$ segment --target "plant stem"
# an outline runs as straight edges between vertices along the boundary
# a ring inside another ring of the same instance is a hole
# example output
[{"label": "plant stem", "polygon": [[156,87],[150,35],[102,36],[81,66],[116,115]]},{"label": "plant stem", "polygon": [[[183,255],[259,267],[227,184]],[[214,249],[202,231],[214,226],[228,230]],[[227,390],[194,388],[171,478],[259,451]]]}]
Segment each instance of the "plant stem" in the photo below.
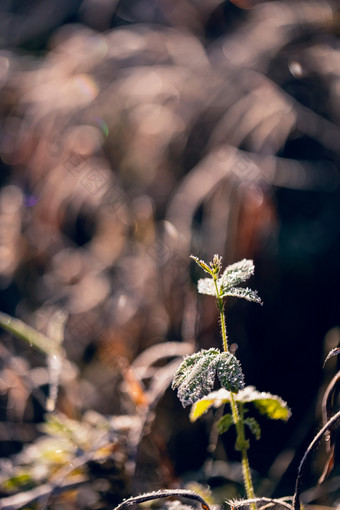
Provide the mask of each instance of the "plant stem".
[{"label": "plant stem", "polygon": [[225,352],[229,352],[228,343],[227,332],[226,325],[224,309],[224,305],[223,298],[220,297],[220,291],[219,291],[217,283],[218,275],[214,275],[214,282],[218,298],[217,299],[217,303],[220,314],[221,333],[222,333],[223,348]]},{"label": "plant stem", "polygon": [[17,337],[24,340],[48,356],[55,355],[63,355],[63,350],[59,342],[54,341],[50,338],[44,335],[20,320],[12,317],[0,311],[0,326]]},{"label": "plant stem", "polygon": [[[246,491],[247,497],[248,499],[252,499],[256,497],[255,496],[252,480],[251,474],[248,457],[247,453],[247,449],[243,449],[241,453],[242,455],[242,469]],[[256,508],[256,507],[255,503],[254,503],[250,505],[253,510],[257,509]]]},{"label": "plant stem", "polygon": [[[242,461],[242,470],[245,489],[246,491],[247,499],[255,499],[255,494],[251,474],[247,452],[248,447],[248,443],[245,437],[245,433],[243,417],[243,413],[239,411],[238,405],[232,392],[230,392],[231,398],[231,405],[233,420],[236,430],[237,437],[236,442],[236,448],[241,451]],[[228,352],[228,343],[223,299],[218,288],[217,281],[218,275],[214,276],[214,281],[217,294],[217,302],[220,315],[221,331],[223,343],[223,348],[225,352]],[[250,507],[252,510],[256,510],[256,504],[251,502]]]}]

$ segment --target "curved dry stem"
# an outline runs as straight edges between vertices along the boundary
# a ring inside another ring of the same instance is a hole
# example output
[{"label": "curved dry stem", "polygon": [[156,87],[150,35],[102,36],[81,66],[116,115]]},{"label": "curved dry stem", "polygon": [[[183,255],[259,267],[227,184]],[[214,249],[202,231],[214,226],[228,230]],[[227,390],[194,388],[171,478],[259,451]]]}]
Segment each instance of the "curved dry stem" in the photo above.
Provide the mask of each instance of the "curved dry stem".
[{"label": "curved dry stem", "polygon": [[261,504],[258,510],[263,510],[277,504],[280,505],[289,510],[292,510],[293,508],[292,504],[286,501],[293,498],[289,497],[276,499],[263,497],[254,498],[243,500],[230,500],[226,502],[233,508],[240,508],[244,506],[257,504]]},{"label": "curved dry stem", "polygon": [[325,425],[330,418],[331,418],[332,408],[333,405],[332,402],[335,390],[340,380],[340,371],[338,372],[337,372],[328,385],[325,391],[324,396],[322,402],[322,412],[323,424]]},{"label": "curved dry stem", "polygon": [[293,504],[294,510],[300,510],[300,498],[302,485],[302,481],[306,466],[306,464],[309,459],[309,457],[313,451],[318,445],[323,435],[334,426],[335,426],[340,419],[340,411],[338,411],[324,426],[313,439],[306,450],[302,459],[299,466],[296,481],[294,498],[293,499]]},{"label": "curved dry stem", "polygon": [[126,499],[121,504],[117,506],[114,510],[121,510],[134,504],[137,504],[153,500],[162,498],[175,497],[181,497],[195,500],[200,502],[203,510],[210,510],[209,506],[203,498],[198,494],[194,492],[189,490],[179,489],[167,489],[148,493]]}]

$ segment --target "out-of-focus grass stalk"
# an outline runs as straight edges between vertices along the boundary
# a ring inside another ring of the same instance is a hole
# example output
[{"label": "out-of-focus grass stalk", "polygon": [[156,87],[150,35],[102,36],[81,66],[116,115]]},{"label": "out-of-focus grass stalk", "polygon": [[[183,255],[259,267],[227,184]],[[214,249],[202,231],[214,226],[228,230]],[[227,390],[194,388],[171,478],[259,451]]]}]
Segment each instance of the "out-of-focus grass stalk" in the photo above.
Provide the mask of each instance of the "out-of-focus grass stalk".
[{"label": "out-of-focus grass stalk", "polygon": [[64,337],[64,329],[67,318],[67,313],[62,310],[56,310],[53,314],[48,325],[48,332],[49,336],[44,335],[22,321],[14,318],[0,311],[0,326],[15,336],[24,340],[47,356],[47,364],[50,382],[49,395],[46,402],[46,407],[47,411],[52,412],[55,410],[63,362],[65,359],[65,353],[62,344]]},{"label": "out-of-focus grass stalk", "polygon": [[52,339],[39,332],[19,319],[14,318],[0,311],[0,326],[15,336],[24,340],[31,346],[35,347],[47,356],[56,355],[63,355],[64,351],[59,341],[52,340]]}]

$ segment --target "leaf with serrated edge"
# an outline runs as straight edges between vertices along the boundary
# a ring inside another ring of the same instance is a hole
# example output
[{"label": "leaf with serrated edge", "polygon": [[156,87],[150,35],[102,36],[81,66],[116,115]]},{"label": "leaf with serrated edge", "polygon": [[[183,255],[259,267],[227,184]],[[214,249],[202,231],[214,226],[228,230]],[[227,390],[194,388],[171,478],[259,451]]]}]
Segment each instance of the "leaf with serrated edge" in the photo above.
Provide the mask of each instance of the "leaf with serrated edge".
[{"label": "leaf with serrated edge", "polygon": [[268,418],[277,420],[280,419],[286,421],[290,418],[291,412],[287,405],[285,401],[278,396],[265,392],[260,392],[256,390],[253,386],[248,386],[241,392],[237,396],[237,400],[244,403],[248,402],[252,402],[261,414],[265,414]]},{"label": "leaf with serrated edge", "polygon": [[[249,288],[235,287],[239,284],[242,283],[250,277],[254,272],[254,265],[252,260],[243,259],[243,260],[227,267],[224,271],[222,277],[217,279],[216,284],[212,278],[202,278],[198,280],[197,287],[199,293],[212,296],[216,298],[223,298],[228,296],[242,298],[255,303],[262,304],[261,298],[258,296],[257,292]],[[213,271],[204,261],[200,260],[193,256],[191,258],[213,277]],[[219,295],[217,294],[216,287],[217,286]]]},{"label": "leaf with serrated edge", "polygon": [[[177,370],[174,376],[172,384],[172,389],[174,389],[178,387],[183,381],[186,378],[189,368],[197,363],[197,362],[201,357],[201,352],[198,352],[191,355],[186,356]],[[220,351],[216,350],[216,354]]]},{"label": "leaf with serrated edge", "polygon": [[244,420],[244,424],[249,427],[249,428],[257,440],[259,440],[261,436],[261,429],[259,424],[254,418],[250,417],[249,417]]},{"label": "leaf with serrated edge", "polygon": [[190,416],[197,416],[195,420],[197,419],[207,412],[209,408],[213,406],[217,408],[225,403],[230,402],[230,392],[223,388],[218,390],[210,393],[197,402],[193,404],[191,411]]},{"label": "leaf with serrated edge", "polygon": [[208,350],[203,350],[190,356],[186,357],[175,374],[172,385],[173,389],[178,388],[178,397],[184,407],[193,403],[199,400],[210,392],[213,386],[215,378],[217,365],[220,353],[219,350],[212,348]]},{"label": "leaf with serrated edge", "polygon": [[222,297],[226,297],[226,296],[242,298],[255,303],[262,304],[262,299],[258,296],[257,292],[249,288],[234,287],[227,290],[223,288]]},{"label": "leaf with serrated edge", "polygon": [[223,283],[223,286],[227,289],[229,289],[236,286],[250,278],[254,273],[254,264],[252,260],[244,259],[231,265],[227,266],[223,273],[221,278]]},{"label": "leaf with serrated edge", "polygon": [[244,387],[244,378],[241,366],[238,360],[234,355],[229,352],[224,352],[219,355],[219,358],[217,368],[217,375],[219,379],[222,386],[228,390],[236,393]]},{"label": "leaf with serrated edge", "polygon": [[[265,414],[268,418],[275,419],[280,419],[284,421],[288,420],[291,414],[286,402],[278,396],[269,393],[257,391],[253,386],[247,386],[238,392],[234,397],[237,402],[244,403],[253,403],[260,413]],[[205,411],[201,413],[203,414],[210,408],[213,406],[217,408],[226,403],[230,403],[230,392],[223,388],[219,389],[219,390],[212,392],[203,398],[208,404]],[[195,404],[196,406],[200,401]]]}]

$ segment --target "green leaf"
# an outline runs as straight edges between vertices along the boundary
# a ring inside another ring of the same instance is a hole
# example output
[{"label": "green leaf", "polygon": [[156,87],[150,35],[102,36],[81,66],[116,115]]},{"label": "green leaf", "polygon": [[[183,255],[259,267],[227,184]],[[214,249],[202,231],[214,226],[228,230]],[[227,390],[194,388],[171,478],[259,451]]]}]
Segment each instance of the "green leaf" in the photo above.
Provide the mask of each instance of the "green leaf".
[{"label": "green leaf", "polygon": [[224,271],[221,278],[224,288],[228,290],[245,281],[251,277],[254,273],[254,264],[252,260],[244,259],[240,261],[228,266]]},{"label": "green leaf", "polygon": [[222,353],[217,349],[212,348],[198,352],[185,358],[175,374],[172,384],[173,389],[178,389],[178,396],[181,402],[184,407],[196,402],[206,395],[210,393],[214,384],[216,372],[222,386],[236,394],[244,386],[243,375],[240,364],[235,356],[227,351]]},{"label": "green leaf", "polygon": [[216,298],[222,298],[228,296],[243,298],[249,301],[262,304],[262,302],[256,291],[247,288],[237,287],[236,286],[245,281],[254,274],[254,265],[252,260],[243,259],[243,260],[227,267],[224,271],[221,277],[214,281],[214,275],[218,275],[221,260],[214,257],[214,262],[210,264],[211,268],[203,261],[198,260],[196,257],[191,256],[202,268],[212,276],[212,278],[202,278],[198,280],[197,288],[199,293],[212,296]]},{"label": "green leaf", "polygon": [[226,414],[219,420],[217,424],[218,432],[220,434],[222,434],[228,431],[233,422],[232,414],[228,413],[229,414]]},{"label": "green leaf", "polygon": [[265,415],[269,418],[277,420],[281,420],[286,421],[290,418],[291,412],[287,405],[280,397],[269,394],[267,398],[261,399],[257,399],[253,400],[254,406],[258,409],[260,413]]},{"label": "green leaf", "polygon": [[32,477],[30,473],[28,472],[22,471],[18,471],[18,473],[3,481],[1,485],[3,489],[10,491],[22,489],[24,487],[28,488],[27,487],[27,486],[32,485]]},{"label": "green leaf", "polygon": [[[287,421],[291,414],[291,412],[287,405],[287,403],[278,396],[269,393],[257,391],[253,386],[247,386],[238,392],[234,397],[237,402],[242,404],[247,403],[251,403],[258,409],[260,413],[265,414],[268,418],[275,419],[279,419]],[[198,418],[213,406],[217,408],[226,403],[230,403],[231,398],[230,394],[231,393],[224,388],[210,393],[194,404],[194,405],[190,413]],[[205,404],[201,404],[202,400]]]},{"label": "green leaf", "polygon": [[255,303],[262,304],[262,300],[261,299],[258,295],[256,291],[253,290],[248,288],[235,287],[228,290],[222,288],[222,297],[224,297],[228,296],[242,298]]},{"label": "green leaf", "polygon": [[217,364],[219,359],[220,351],[212,348],[208,350],[202,350],[199,352],[186,357],[175,374],[172,384],[173,389],[178,388],[178,397],[184,407],[194,403],[210,392],[214,384]]},{"label": "green leaf", "polygon": [[[191,421],[194,422],[209,410],[209,408],[213,406],[213,404],[216,409],[225,403],[230,401],[230,393],[222,387],[221,389],[210,393],[192,405],[190,416]],[[229,395],[229,400],[222,401],[224,396],[225,398],[225,395]]]},{"label": "green leaf", "polygon": [[237,400],[244,403],[249,402],[253,403],[260,413],[266,415],[268,418],[278,420],[278,419],[286,421],[290,418],[291,412],[286,402],[278,396],[265,392],[261,392],[257,391],[254,387],[248,386],[241,392],[237,396]]},{"label": "green leaf", "polygon": [[[213,279],[209,278],[201,278],[203,279],[199,279],[197,285],[198,293],[213,296],[217,298],[218,297],[217,295],[215,283]],[[216,282],[220,293],[221,286],[221,282],[220,279]]]},{"label": "green leaf", "polygon": [[204,414],[208,411],[208,409],[212,406],[213,402],[212,400],[208,400],[204,398],[198,401],[192,405],[190,413],[189,418],[191,422],[194,422]]},{"label": "green leaf", "polygon": [[194,260],[203,270],[212,276],[213,276],[213,269],[205,262],[192,255],[190,255],[190,258]]},{"label": "green leaf", "polygon": [[247,417],[249,418],[244,419],[244,424],[249,427],[249,428],[257,440],[259,440],[261,436],[261,430],[260,426],[257,421],[253,418],[251,417]]},{"label": "green leaf", "polygon": [[228,390],[234,393],[238,393],[238,391],[244,387],[244,378],[241,366],[238,360],[234,355],[229,352],[224,352],[219,355],[219,358],[217,368],[217,375],[219,379],[222,386]]},{"label": "green leaf", "polygon": [[198,352],[191,355],[186,356],[176,372],[173,379],[172,386],[173,389],[179,387],[182,383],[187,377],[189,372],[203,357],[208,356],[206,357],[215,356],[221,352],[217,349],[212,348],[208,350],[202,350]]}]

